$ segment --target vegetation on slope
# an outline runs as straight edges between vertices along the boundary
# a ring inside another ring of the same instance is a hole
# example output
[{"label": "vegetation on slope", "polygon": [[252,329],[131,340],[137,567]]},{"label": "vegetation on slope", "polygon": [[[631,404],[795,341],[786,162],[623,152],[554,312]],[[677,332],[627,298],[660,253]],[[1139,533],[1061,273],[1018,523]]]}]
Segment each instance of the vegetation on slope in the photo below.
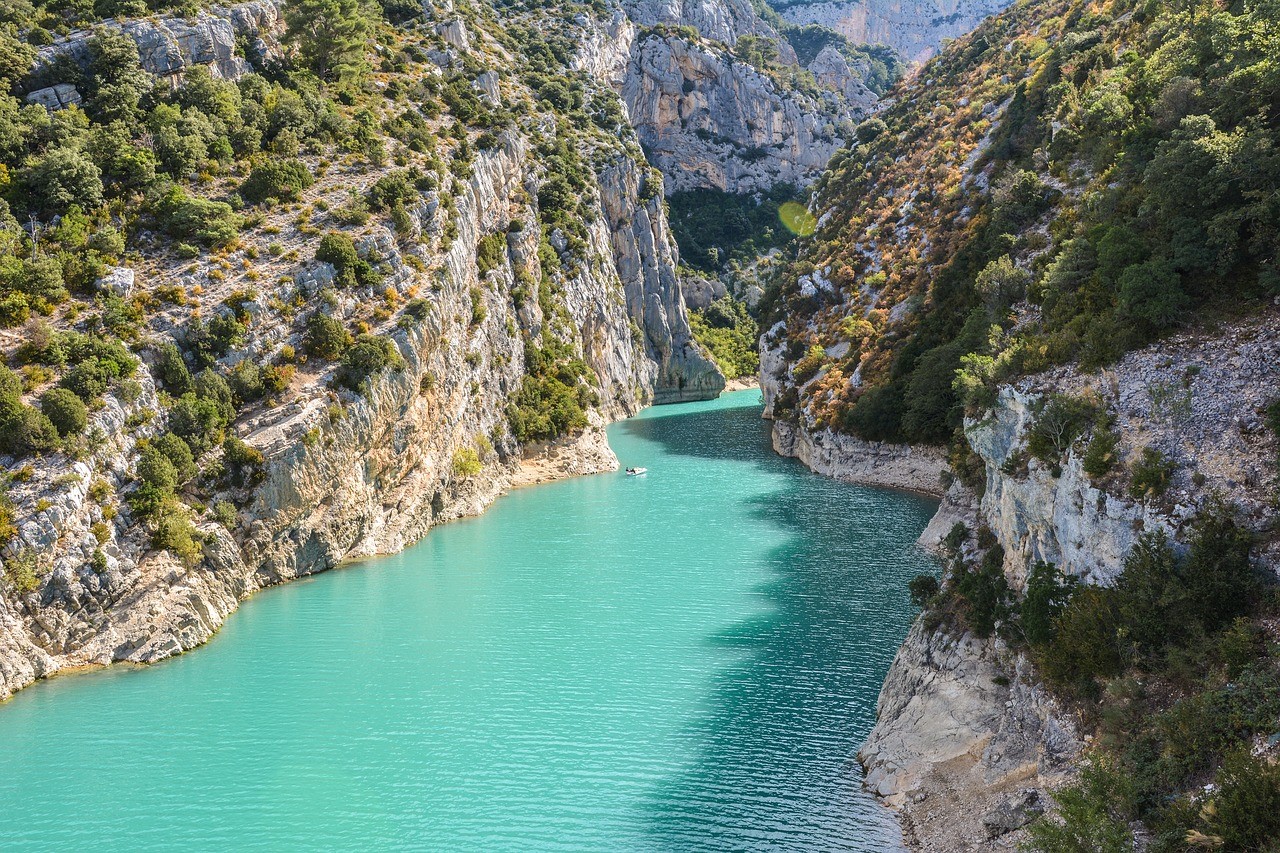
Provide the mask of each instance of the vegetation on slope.
[{"label": "vegetation on slope", "polygon": [[[906,69],[896,51],[884,45],[856,44],[832,29],[816,24],[796,25],[786,21],[766,0],[752,0],[751,5],[756,14],[782,36],[794,52],[800,66],[808,66],[825,47],[833,47],[843,55],[851,68],[871,91],[882,96],[902,77]],[[776,64],[780,48],[769,39],[747,36],[739,55],[764,70]]]},{"label": "vegetation on slope", "polygon": [[1087,850],[1119,853],[1133,849],[1132,823],[1139,821],[1151,832],[1150,852],[1186,851],[1188,839],[1201,838],[1204,848],[1238,851],[1268,850],[1280,831],[1280,771],[1253,749],[1273,733],[1280,715],[1280,648],[1274,627],[1280,604],[1273,578],[1264,577],[1253,564],[1251,537],[1237,526],[1228,507],[1218,504],[1206,508],[1195,521],[1186,553],[1180,555],[1162,532],[1144,534],[1126,560],[1123,572],[1111,587],[1084,586],[1046,562],[1032,566],[1022,599],[1013,596],[1002,571],[1003,553],[988,530],[978,530],[974,548],[961,549],[971,533],[958,524],[946,542],[953,555],[941,590],[930,575],[913,581],[913,597],[927,609],[926,621],[986,637],[998,634],[1008,645],[1027,651],[1050,686],[1072,705],[1096,735],[1096,746],[1079,781],[1055,795],[1059,813],[1034,825],[1028,850],[1052,853]]},{"label": "vegetation on slope", "polygon": [[726,379],[753,377],[758,373],[759,364],[758,343],[760,330],[745,305],[728,295],[714,302],[703,311],[691,311],[690,316],[691,329],[697,341],[707,348]]},{"label": "vegetation on slope", "polygon": [[768,194],[735,194],[713,189],[702,189],[674,192],[668,198],[670,224],[679,248],[682,263],[701,272],[714,274],[726,269],[729,265],[749,263],[772,250],[787,247],[794,242],[794,236],[778,218],[781,205],[800,199],[799,190],[787,185],[777,185]]},{"label": "vegetation on slope", "polygon": [[[1025,0],[952,45],[895,93],[887,110],[862,124],[814,190],[820,226],[766,304],[766,327],[783,320],[783,330],[765,340],[787,357],[775,408],[779,416],[879,439],[955,445],[958,474],[968,476],[962,417],[989,409],[999,383],[1064,362],[1093,370],[1194,321],[1249,313],[1280,294],[1280,161],[1274,149],[1280,130],[1280,6],[1270,0],[1155,2],[1148,0]],[[911,594],[928,607],[926,625],[948,624],[1020,647],[1096,736],[1081,781],[1056,794],[1057,812],[1034,827],[1029,849],[1049,853],[1133,850],[1135,829],[1150,833],[1150,850],[1276,850],[1280,773],[1274,763],[1280,672],[1276,586],[1256,572],[1253,542],[1228,507],[1210,505],[1194,520],[1185,552],[1156,532],[1143,535],[1113,586],[1075,584],[1052,565],[1032,566],[1024,596],[1014,595],[1004,572],[1004,555],[989,530],[953,533],[954,556],[942,587],[920,579]],[[1083,461],[1090,476],[1108,476],[1116,443],[1108,416],[1079,399],[1052,398],[1038,412],[1026,447],[1007,462],[1010,476],[1033,455],[1055,476],[1067,448],[1087,439]],[[1148,447],[1123,476],[1135,500],[1158,496],[1170,483],[1171,463]]]},{"label": "vegetation on slope", "polygon": [[778,412],[870,438],[944,443],[955,437],[965,403],[955,377],[963,366],[967,387],[980,389],[1016,375],[1077,358],[1086,366],[1100,366],[1206,312],[1238,311],[1280,292],[1276,253],[1280,230],[1280,160],[1275,157],[1278,8],[1266,0],[1221,5],[1203,2],[1032,0],[990,20],[928,64],[913,81],[895,91],[890,108],[859,126],[855,143],[837,154],[816,189],[815,206],[822,224],[785,280],[809,280],[813,287],[780,289],[768,305],[772,320],[787,319],[786,335],[771,341],[796,362],[816,344],[850,343],[846,356],[824,359],[803,394],[787,376]]},{"label": "vegetation on slope", "polygon": [[[132,412],[123,431],[149,435],[118,497],[105,483],[89,497],[103,506],[102,541],[111,538],[120,500],[150,533],[150,544],[190,562],[200,558],[197,512],[230,526],[264,474],[262,455],[236,436],[236,427],[266,404],[280,406],[319,385],[329,397],[329,423],[383,374],[402,369],[405,336],[442,309],[445,255],[459,238],[456,216],[479,155],[527,141],[534,183],[512,200],[525,211],[509,230],[535,229],[536,258],[516,260],[505,233],[477,234],[474,255],[483,287],[471,288],[467,330],[478,329],[510,293],[505,331],[525,337],[527,380],[512,396],[510,436],[548,438],[582,428],[588,408],[599,403],[598,380],[585,366],[562,295],[570,279],[588,268],[587,226],[600,214],[596,173],[621,157],[642,159],[615,92],[569,67],[581,41],[576,16],[603,14],[602,3],[458,3],[451,12],[467,30],[471,48],[451,46],[420,4],[301,0],[286,5],[284,32],[264,35],[269,53],[239,47],[250,71],[232,82],[199,65],[186,69],[177,87],[146,72],[134,41],[104,19],[169,11],[164,5],[17,3],[0,10],[0,327],[20,329],[2,355],[16,370],[0,368],[0,418],[6,426],[0,451],[18,458],[62,453],[87,460],[103,438],[95,413],[116,401]],[[82,68],[60,57],[35,69],[36,47],[88,25],[88,47]],[[74,84],[83,102],[54,111],[24,101],[27,93],[54,82]],[[476,394],[486,361],[474,350],[465,356],[467,379],[448,377]],[[11,539],[16,507],[0,505],[0,542]],[[20,577],[39,579],[50,567],[33,563]],[[392,233],[400,266],[389,263],[386,233]],[[322,440],[323,423],[305,433],[308,447]],[[644,190],[653,198],[661,184],[651,175]],[[427,375],[421,389],[429,394],[438,377]]]}]

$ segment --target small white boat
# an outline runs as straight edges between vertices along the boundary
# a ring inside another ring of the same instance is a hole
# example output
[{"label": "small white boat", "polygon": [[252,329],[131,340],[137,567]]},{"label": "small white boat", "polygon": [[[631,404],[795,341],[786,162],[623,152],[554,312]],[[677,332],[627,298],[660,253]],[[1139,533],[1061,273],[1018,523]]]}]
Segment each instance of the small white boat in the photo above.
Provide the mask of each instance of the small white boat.
[{"label": "small white boat", "polygon": [[647,473],[647,468],[641,467],[628,467],[625,471],[626,474],[630,476],[639,476]]}]

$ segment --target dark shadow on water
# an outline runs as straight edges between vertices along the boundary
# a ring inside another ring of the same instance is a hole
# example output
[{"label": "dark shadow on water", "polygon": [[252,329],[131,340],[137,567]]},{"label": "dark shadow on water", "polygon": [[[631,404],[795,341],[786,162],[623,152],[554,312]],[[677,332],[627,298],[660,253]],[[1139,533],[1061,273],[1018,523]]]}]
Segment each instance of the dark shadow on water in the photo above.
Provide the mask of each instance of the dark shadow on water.
[{"label": "dark shadow on water", "polygon": [[667,453],[710,459],[758,460],[766,464],[787,462],[771,452],[770,423],[761,418],[759,405],[671,414],[623,421],[619,426],[626,434],[661,444]]},{"label": "dark shadow on water", "polygon": [[704,411],[626,422],[626,432],[661,444],[666,452],[710,459],[734,459],[793,474],[779,491],[750,501],[751,516],[786,532],[786,542],[766,556],[773,578],[758,589],[766,612],[709,638],[712,643],[741,652],[743,658],[719,674],[707,712],[687,735],[698,757],[688,770],[658,783],[646,802],[646,823],[655,849],[674,851],[769,850],[819,851],[824,850],[883,851],[896,848],[898,835],[890,815],[861,790],[862,775],[854,756],[874,721],[874,706],[879,687],[913,615],[905,591],[906,580],[929,567],[913,541],[934,507],[933,502],[908,494],[848,486],[809,474],[795,462],[772,454],[768,426],[753,407]]}]

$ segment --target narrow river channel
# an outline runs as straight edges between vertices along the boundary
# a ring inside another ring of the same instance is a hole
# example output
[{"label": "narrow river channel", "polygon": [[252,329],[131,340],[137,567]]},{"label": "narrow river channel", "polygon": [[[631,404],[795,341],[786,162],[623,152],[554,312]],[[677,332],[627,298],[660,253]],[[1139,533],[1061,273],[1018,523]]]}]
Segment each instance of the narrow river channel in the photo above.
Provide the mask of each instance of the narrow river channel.
[{"label": "narrow river channel", "polygon": [[622,465],[646,466],[646,477],[607,474],[514,491],[480,517],[442,526],[410,550],[264,592],[243,606],[207,646],[151,668],[115,668],[36,684],[0,707],[0,848],[18,850],[400,849],[502,851],[894,850],[900,843],[892,817],[863,792],[854,753],[873,723],[878,688],[912,617],[905,582],[934,565],[912,544],[935,506],[923,497],[834,483],[772,454],[754,390],[710,402],[657,408],[609,429]]}]

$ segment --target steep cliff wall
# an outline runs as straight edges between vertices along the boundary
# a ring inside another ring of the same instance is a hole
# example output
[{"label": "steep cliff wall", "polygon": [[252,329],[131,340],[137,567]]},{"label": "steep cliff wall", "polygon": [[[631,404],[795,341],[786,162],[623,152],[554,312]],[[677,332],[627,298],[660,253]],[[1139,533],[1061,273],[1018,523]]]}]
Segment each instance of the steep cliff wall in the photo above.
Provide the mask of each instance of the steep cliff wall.
[{"label": "steep cliff wall", "polygon": [[788,22],[799,24],[820,24],[840,33],[856,43],[890,45],[908,62],[921,63],[934,54],[944,39],[951,39],[969,32],[984,18],[1010,5],[1009,0],[873,0],[798,1],[776,0],[772,4]]},{"label": "steep cliff wall", "polygon": [[837,105],[786,90],[756,68],[724,52],[678,36],[655,34],[638,36],[621,90],[633,123],[651,161],[663,171],[670,191],[708,187],[735,192],[766,190],[778,182],[806,186],[819,175],[840,143],[835,122],[839,120]]},{"label": "steep cliff wall", "polygon": [[[185,70],[197,65],[207,67],[214,77],[236,80],[253,69],[250,59],[257,63],[282,56],[282,50],[279,40],[285,28],[280,4],[271,0],[251,0],[233,6],[202,11],[190,19],[166,18],[139,20],[110,21],[105,26],[122,31],[137,43],[141,67],[146,71],[174,85]],[[50,108],[67,106],[80,101],[79,93],[66,80],[58,80],[58,60],[67,60],[80,69],[86,69],[90,61],[89,43],[93,33],[82,29],[63,37],[39,51],[33,79],[45,84],[27,95],[27,100]],[[246,45],[248,56],[239,48],[241,39]]]},{"label": "steep cliff wall", "polygon": [[[921,543],[934,548],[954,523],[987,527],[1004,551],[1005,576],[1016,591],[1023,588],[1030,565],[1043,559],[1088,583],[1113,583],[1140,533],[1160,529],[1181,541],[1197,511],[1219,498],[1235,506],[1237,519],[1259,537],[1259,561],[1274,570],[1280,563],[1269,509],[1280,486],[1274,463],[1278,442],[1261,421],[1262,408],[1280,395],[1280,315],[1273,313],[1223,329],[1184,334],[1130,354],[1108,370],[1086,373],[1073,368],[1037,375],[1001,389],[993,409],[966,422],[965,437],[982,462],[984,484],[980,498],[957,482],[950,489]],[[954,634],[926,614],[914,625],[887,676],[877,707],[877,724],[860,752],[869,787],[900,813],[909,840],[918,849],[935,851],[1013,849],[1023,838],[1022,826],[1050,804],[1051,789],[1072,776],[1084,743],[1075,719],[1040,684],[1034,667],[1024,654],[998,639]],[[1025,455],[1027,433],[1049,395],[1084,395],[1113,415],[1117,439],[1113,473],[1094,479],[1083,470],[1084,441],[1072,446],[1058,470]],[[917,478],[899,466],[919,449],[878,445],[824,432],[808,433],[781,421],[773,426],[781,452],[791,451],[818,472],[863,482],[912,487]],[[1136,499],[1130,494],[1128,467],[1146,448],[1159,448],[1176,466],[1169,489],[1158,497]]]},{"label": "steep cliff wall", "polygon": [[[292,160],[311,176],[292,204],[262,206],[228,244],[213,252],[171,245],[161,233],[141,231],[127,266],[110,267],[97,286],[135,309],[134,347],[145,361],[128,382],[113,382],[90,418],[86,441],[5,463],[14,476],[6,498],[16,532],[0,553],[0,697],[60,670],[115,661],[153,662],[202,644],[253,591],[355,559],[403,549],[439,523],[481,511],[507,487],[618,467],[602,427],[649,404],[715,397],[725,380],[691,336],[658,176],[644,163],[630,128],[572,127],[513,79],[522,59],[502,49],[502,24],[433,9],[445,22],[428,32],[414,54],[426,79],[449,73],[465,109],[467,91],[485,108],[522,110],[526,118],[483,133],[446,116],[408,148],[382,129],[415,116],[389,101],[371,156],[328,159],[319,141]],[[139,453],[166,433],[178,392],[165,383],[160,351],[176,342],[190,350],[215,320],[233,330],[210,365],[212,373],[233,378],[247,365],[273,369],[282,383],[265,402],[239,401],[229,432],[245,446],[237,463],[219,445],[197,452],[198,477],[178,485],[177,503],[166,511],[196,524],[195,554],[156,544],[155,521],[135,514]],[[215,77],[232,78],[251,70],[248,61],[223,49],[240,36],[276,43],[278,7],[255,3],[200,15],[191,22],[163,19],[114,23],[138,44],[142,71],[178,84],[183,70],[207,64]],[[549,374],[582,406],[587,426],[552,440],[519,441],[510,411],[544,403],[518,396],[526,384]],[[317,355],[308,343],[308,323],[322,316],[368,339],[389,341],[392,363],[353,383],[339,358]],[[582,70],[603,72],[626,61],[631,23],[618,15],[569,25],[599,36],[578,53]],[[314,259],[319,234],[349,239],[368,280],[344,282],[334,263]],[[46,326],[0,330],[0,344],[10,353],[35,334],[52,340],[61,330]],[[369,214],[366,198],[388,184],[404,199],[389,218]],[[91,35],[81,33],[54,44],[45,54],[83,60]],[[572,79],[594,103],[616,99],[605,78]],[[552,181],[575,182],[569,196],[543,190]],[[445,132],[448,168],[435,147]]]},{"label": "steep cliff wall", "polygon": [[[49,574],[37,589],[0,601],[0,696],[64,668],[122,660],[150,663],[204,642],[245,597],[261,587],[329,568],[344,560],[400,550],[443,521],[481,511],[519,475],[524,452],[506,430],[505,402],[526,372],[522,336],[552,321],[535,305],[518,310],[510,295],[516,279],[509,263],[481,278],[473,248],[484,233],[503,232],[524,204],[532,164],[523,139],[512,136],[500,150],[482,154],[456,200],[456,216],[428,198],[415,212],[417,227],[426,233],[442,231],[448,217],[458,236],[442,258],[427,317],[391,330],[405,366],[374,378],[363,395],[334,394],[322,374],[299,377],[289,403],[250,415],[236,431],[265,457],[263,482],[242,495],[237,523],[230,529],[209,520],[198,526],[205,539],[203,560],[186,568],[168,552],[153,552],[123,503],[113,519],[89,492],[100,481],[119,494],[129,490],[130,457],[138,440],[161,431],[158,419],[131,430],[141,414],[159,408],[150,372],[140,373],[141,390],[130,403],[111,396],[91,427],[105,440],[83,461],[47,457],[10,494],[18,509],[18,537],[5,554],[36,553]],[[563,288],[561,304],[581,355],[600,381],[599,416],[587,434],[596,437],[603,421],[632,414],[647,402],[703,398],[718,393],[725,381],[690,340],[660,199],[638,200],[638,166],[625,157],[602,171],[599,190],[605,214],[589,228],[588,260]],[[560,466],[572,474],[617,466],[596,439],[571,439],[533,452],[588,460]],[[418,277],[390,232],[373,232],[392,286],[407,292]],[[453,457],[483,439],[491,442],[480,474],[458,474]],[[280,324],[262,322],[245,349],[277,349],[289,340]],[[535,233],[509,235],[511,258],[537,263]],[[291,293],[291,285],[259,295],[257,309]],[[478,325],[472,319],[475,293],[483,292],[487,313]],[[88,559],[99,546],[107,557],[104,571],[91,570]],[[111,533],[103,544],[93,526],[106,523]],[[331,309],[339,319],[354,306],[340,302]]]}]

